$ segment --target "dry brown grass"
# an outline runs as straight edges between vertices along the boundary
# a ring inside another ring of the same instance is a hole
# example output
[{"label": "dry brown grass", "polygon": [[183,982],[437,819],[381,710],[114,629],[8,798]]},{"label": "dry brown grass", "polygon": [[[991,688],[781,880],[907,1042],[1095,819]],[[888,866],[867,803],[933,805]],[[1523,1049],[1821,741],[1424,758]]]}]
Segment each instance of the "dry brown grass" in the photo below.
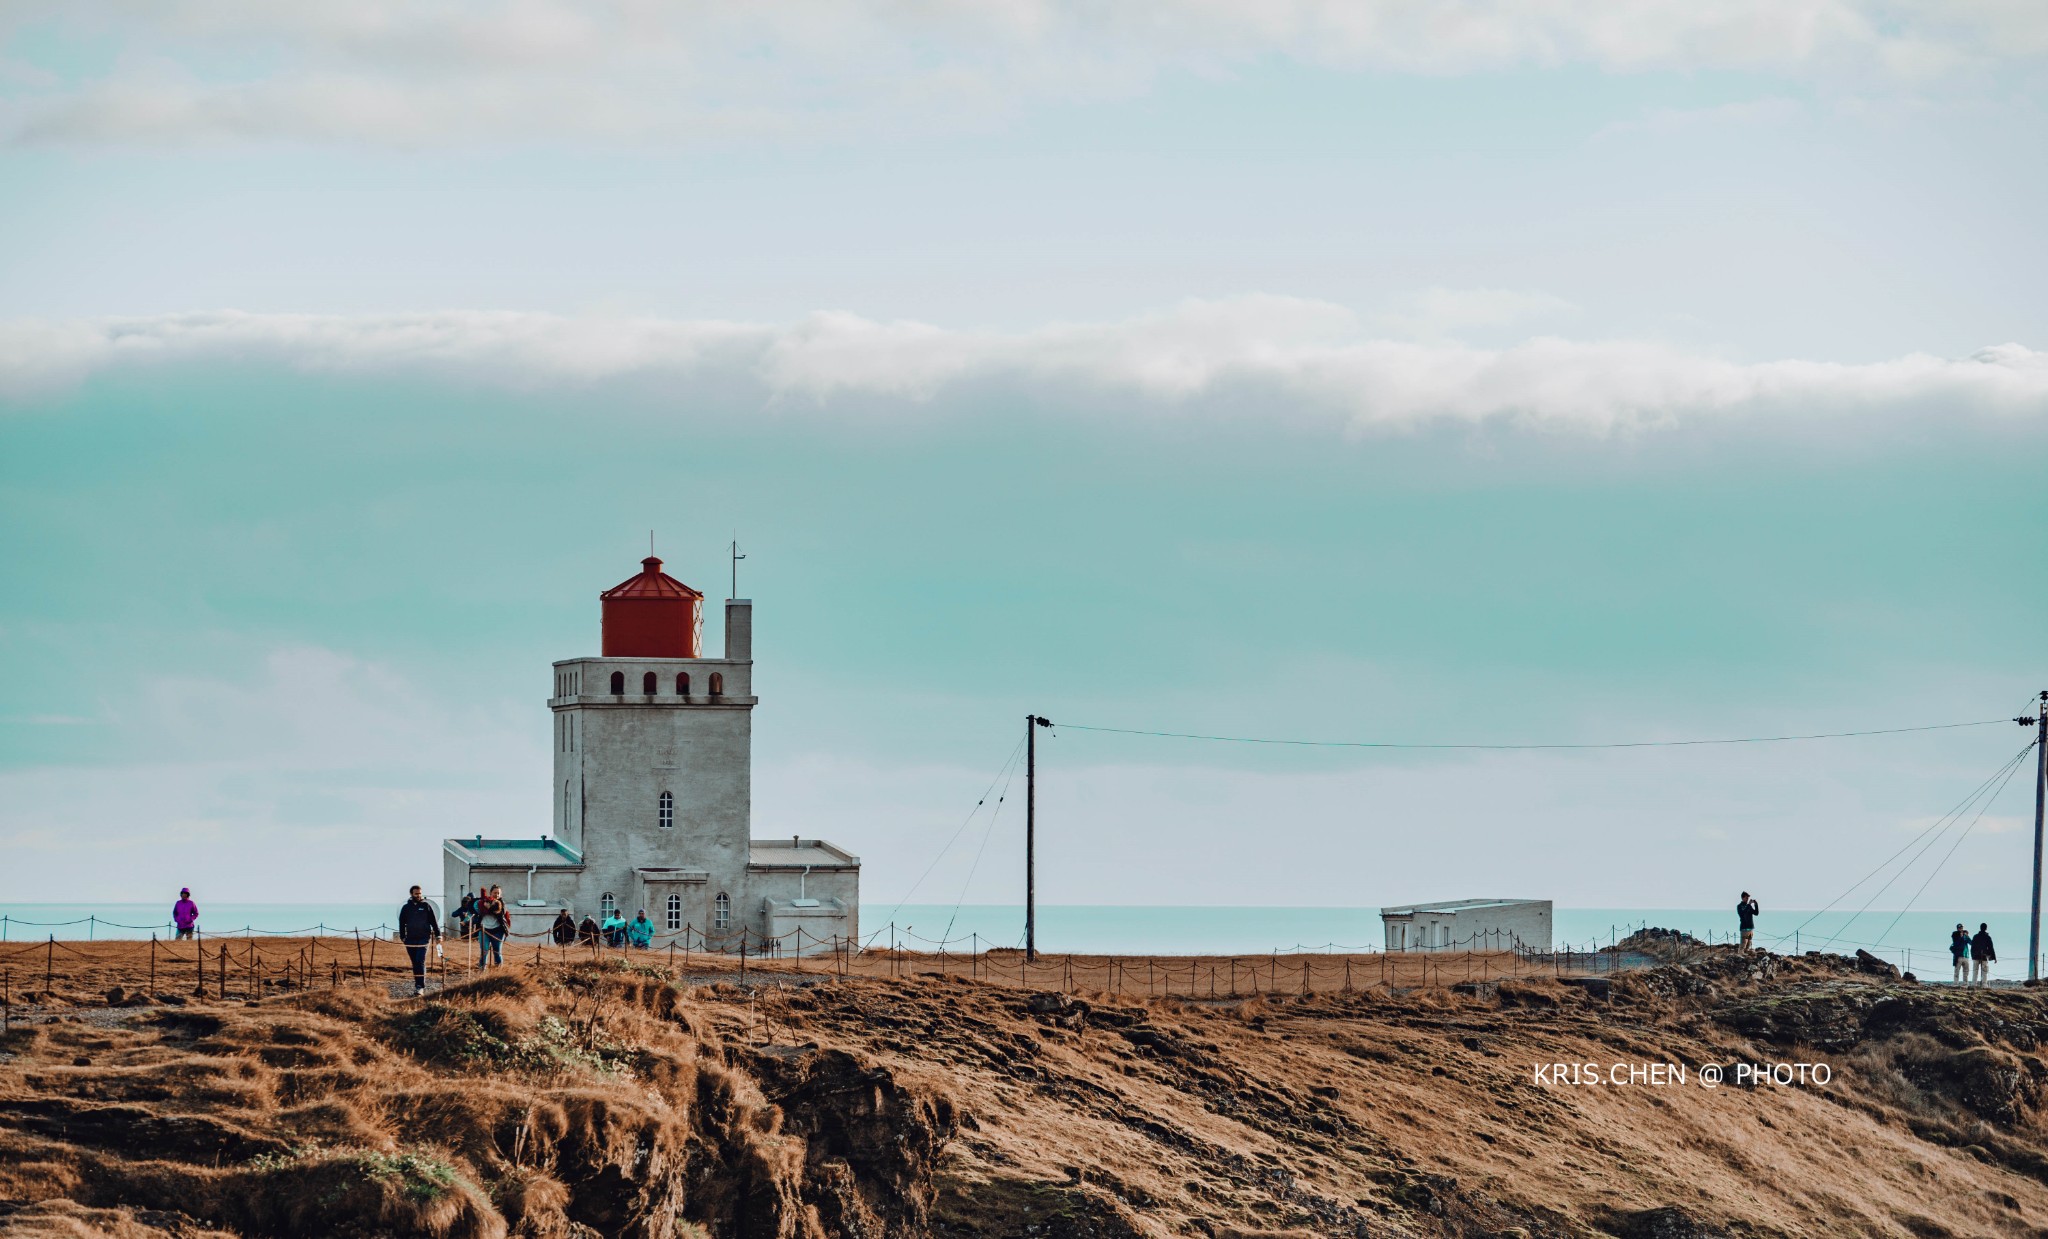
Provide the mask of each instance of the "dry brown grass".
[{"label": "dry brown grass", "polygon": [[[773,987],[708,982],[652,961],[523,966],[454,985],[428,1002],[391,997],[382,983],[230,996],[106,1013],[83,1005],[9,1035],[0,1067],[0,1233],[12,1235],[768,1235],[1237,1236],[2031,1235],[2048,1233],[2048,1167],[2041,1112],[2048,1024],[2039,991],[1952,992],[1889,984],[1804,960],[1771,964],[1735,957],[1617,984],[1610,1000],[1537,976],[1476,988],[1209,997],[1204,986],[1150,998],[1093,987],[1076,997],[932,968],[841,980],[776,964]],[[1837,1076],[1828,1088],[1577,1086],[1536,1081],[1535,1063],[1658,1060],[1691,1066],[1764,1058],[1830,1062]],[[133,962],[105,943],[97,980],[124,985]]]}]

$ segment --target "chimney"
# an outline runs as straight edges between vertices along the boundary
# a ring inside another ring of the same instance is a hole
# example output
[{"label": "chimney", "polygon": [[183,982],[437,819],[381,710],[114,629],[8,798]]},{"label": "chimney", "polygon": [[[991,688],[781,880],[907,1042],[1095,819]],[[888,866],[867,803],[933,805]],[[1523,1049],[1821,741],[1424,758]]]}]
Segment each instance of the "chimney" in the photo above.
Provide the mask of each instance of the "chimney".
[{"label": "chimney", "polygon": [[752,630],[751,601],[746,599],[728,599],[726,605],[725,636],[725,656],[727,660],[742,662],[752,662]]}]

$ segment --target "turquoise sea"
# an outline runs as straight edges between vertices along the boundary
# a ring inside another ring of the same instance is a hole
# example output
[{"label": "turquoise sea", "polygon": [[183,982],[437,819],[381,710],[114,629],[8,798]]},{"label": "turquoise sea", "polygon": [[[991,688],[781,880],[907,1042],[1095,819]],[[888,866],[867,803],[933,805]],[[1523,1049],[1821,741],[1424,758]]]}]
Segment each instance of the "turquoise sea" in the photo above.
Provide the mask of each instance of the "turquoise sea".
[{"label": "turquoise sea", "polygon": [[[1038,945],[1042,950],[1117,954],[1198,954],[1377,950],[1382,940],[1376,908],[1107,906],[1046,905],[1038,909]],[[1780,951],[1868,949],[1930,981],[1950,976],[1946,940],[1957,922],[1988,923],[2000,953],[1992,975],[2006,979],[2024,978],[2027,934],[2025,911],[1854,911],[1766,910],[1758,925],[1757,944]],[[869,903],[863,910],[863,932],[868,942],[931,950],[943,939],[951,951],[1018,946],[1024,938],[1022,906]],[[137,938],[169,933],[169,904],[0,904],[0,940],[22,942],[44,939]],[[202,928],[212,933],[389,930],[397,904],[202,904]],[[1554,915],[1555,947],[1593,950],[1646,925],[1678,929],[1709,941],[1730,941],[1736,927],[1732,909],[1557,909]]]}]

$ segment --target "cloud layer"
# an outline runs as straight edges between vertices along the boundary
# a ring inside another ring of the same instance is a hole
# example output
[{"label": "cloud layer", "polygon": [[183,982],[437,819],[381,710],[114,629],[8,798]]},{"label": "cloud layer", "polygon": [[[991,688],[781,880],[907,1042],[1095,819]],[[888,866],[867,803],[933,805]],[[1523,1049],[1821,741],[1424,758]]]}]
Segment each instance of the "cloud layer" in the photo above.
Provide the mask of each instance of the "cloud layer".
[{"label": "cloud layer", "polygon": [[1483,348],[1439,338],[1401,339],[1374,335],[1353,311],[1326,302],[1257,296],[1185,303],[1164,312],[1111,323],[1054,325],[1006,335],[823,312],[786,325],[646,318],[577,318],[535,313],[449,312],[370,316],[194,314],[161,317],[0,323],[0,394],[19,402],[40,400],[95,373],[175,365],[280,365],[314,371],[409,372],[432,378],[517,387],[628,379],[693,380],[755,391],[765,407],[828,408],[849,397],[909,408],[992,386],[1020,393],[1041,408],[1112,402],[1139,412],[1301,417],[1363,430],[1406,427],[1432,421],[1510,421],[1568,430],[1602,432],[1730,411],[1858,412],[1911,406],[2030,415],[2048,411],[2048,352],[2002,343],[1961,359],[1915,354],[1861,365],[1805,360],[1738,362],[1654,341],[1533,338],[1509,348]]},{"label": "cloud layer", "polygon": [[[1166,72],[1226,73],[1276,56],[1332,68],[1442,75],[1527,66],[1587,65],[1611,71],[1737,69],[1842,78],[1866,85],[1976,80],[1999,65],[2048,54],[2048,23],[2027,0],[1634,0],[1597,4],[1547,0],[1133,0],[1103,7],[1064,0],[995,0],[943,6],[884,2],[853,6],[806,0],[774,5],[648,4],[632,0],[367,0],[276,5],[250,0],[74,0],[61,4],[29,0],[0,25],[17,52],[0,70],[10,134],[28,142],[349,141],[402,145],[557,138],[663,141],[872,126],[967,124],[1035,103],[1081,101],[1139,93]],[[79,49],[76,55],[25,54],[29,44]]]}]

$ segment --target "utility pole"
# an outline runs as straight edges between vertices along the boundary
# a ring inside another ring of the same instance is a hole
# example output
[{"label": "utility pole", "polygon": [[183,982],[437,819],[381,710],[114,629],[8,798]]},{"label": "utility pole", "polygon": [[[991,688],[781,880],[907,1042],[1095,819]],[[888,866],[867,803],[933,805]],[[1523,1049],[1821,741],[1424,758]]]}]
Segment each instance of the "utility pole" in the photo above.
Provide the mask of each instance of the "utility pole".
[{"label": "utility pole", "polygon": [[2035,743],[2037,772],[2032,893],[2030,913],[2030,939],[2028,980],[2038,980],[2041,957],[2041,911],[2043,872],[2044,809],[2048,809],[2048,690],[2043,690],[2039,696],[2037,717],[2022,716],[2013,720],[2021,725],[2038,729]]},{"label": "utility pole", "polygon": [[1051,721],[1041,716],[1027,715],[1027,794],[1026,869],[1026,957],[1028,962],[1035,962],[1038,958],[1035,945],[1035,730],[1039,727],[1052,727]]}]

